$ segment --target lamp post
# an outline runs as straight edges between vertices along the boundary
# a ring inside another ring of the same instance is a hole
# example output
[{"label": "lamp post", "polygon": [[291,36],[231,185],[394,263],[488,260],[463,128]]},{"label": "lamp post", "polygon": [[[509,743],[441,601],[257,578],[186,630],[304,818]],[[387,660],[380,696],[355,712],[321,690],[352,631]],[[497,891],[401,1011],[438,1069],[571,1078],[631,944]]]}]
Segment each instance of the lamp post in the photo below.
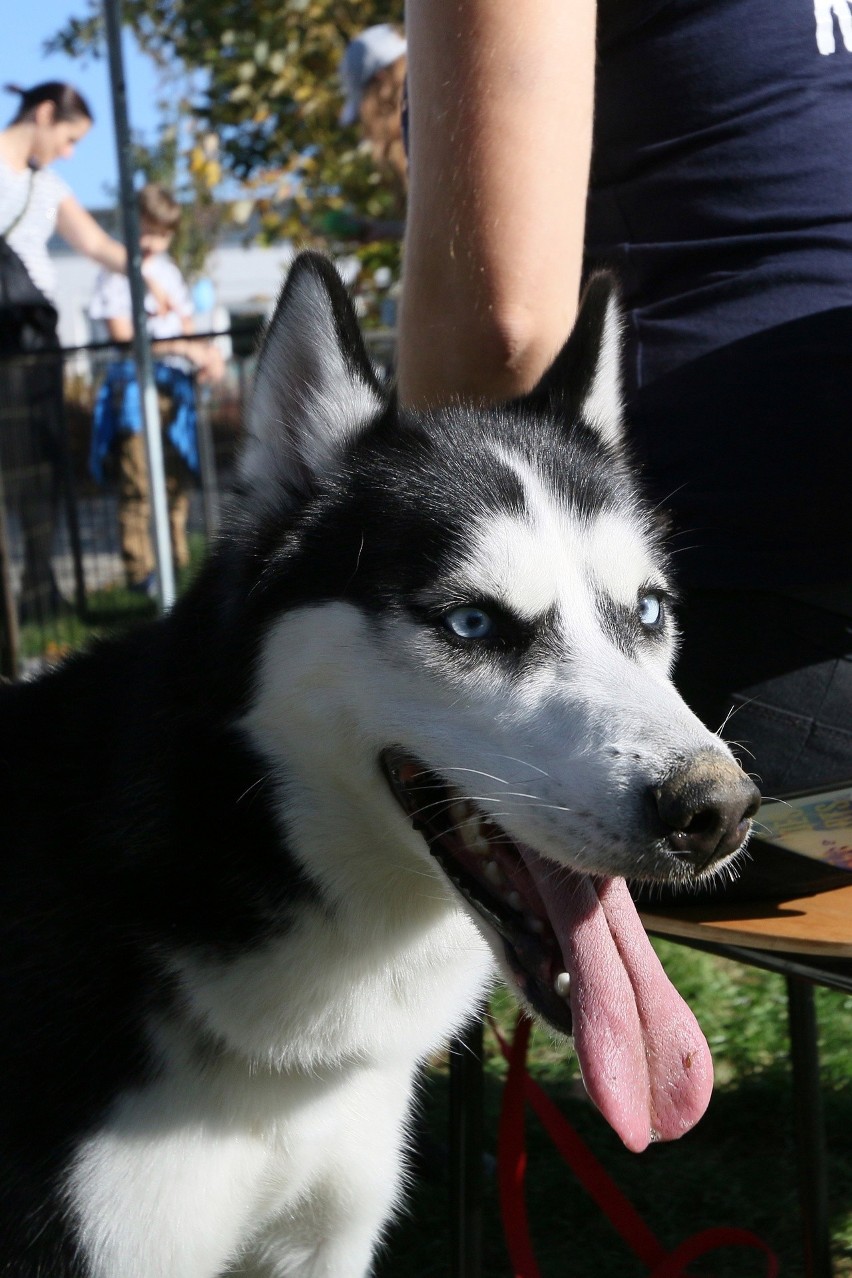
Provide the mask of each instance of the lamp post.
[{"label": "lamp post", "polygon": [[141,400],[142,418],[150,480],[153,538],[157,570],[157,590],[160,607],[165,612],[175,600],[175,580],[170,535],[160,416],[145,310],[145,286],[141,271],[138,207],[134,188],[123,54],[121,42],[121,0],[103,0],[118,161],[120,197],[125,241],[128,253],[128,277],[130,286],[133,329],[133,349]]}]

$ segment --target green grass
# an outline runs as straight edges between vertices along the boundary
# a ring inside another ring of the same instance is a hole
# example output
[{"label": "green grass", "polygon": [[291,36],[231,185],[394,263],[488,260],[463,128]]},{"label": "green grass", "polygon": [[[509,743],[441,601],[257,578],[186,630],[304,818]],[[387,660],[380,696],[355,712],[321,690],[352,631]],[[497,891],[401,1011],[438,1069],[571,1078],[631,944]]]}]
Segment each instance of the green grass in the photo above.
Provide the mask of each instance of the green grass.
[{"label": "green grass", "polygon": [[[756,1231],[778,1254],[782,1278],[804,1278],[794,1147],[785,986],[783,978],[665,942],[654,942],[670,975],[697,1015],[713,1049],[717,1081],[709,1110],[697,1127],[680,1141],[652,1147],[640,1156],[627,1152],[584,1096],[574,1055],[538,1029],[532,1034],[529,1068],[668,1250],[695,1232],[723,1224]],[[646,1278],[648,1274],[561,1161],[532,1113],[528,1115],[527,1199],[533,1243],[543,1278]],[[821,1070],[830,1171],[831,1234],[836,1278],[852,1277],[852,996],[818,988],[816,996],[821,1039]],[[446,1189],[440,1177],[417,1181],[400,1220],[392,1228],[378,1270],[379,1278],[443,1278],[449,1271],[450,1241]],[[489,1175],[484,1190],[483,1278],[512,1275],[502,1234],[495,1177]],[[757,1252],[730,1249],[716,1252],[689,1268],[696,1278],[762,1278],[766,1264]],[[493,1155],[505,1068],[490,1033],[486,1031],[485,1094],[486,1150]],[[445,1061],[431,1069],[422,1096],[427,1125],[435,1140],[446,1141],[448,1077]],[[504,1026],[512,1026],[516,1010],[506,994],[498,991],[492,1008]]]},{"label": "green grass", "polygon": [[[118,582],[87,594],[85,612],[80,616],[71,606],[41,623],[29,622],[21,625],[19,639],[20,658],[24,661],[42,657],[49,663],[60,660],[69,653],[84,647],[93,640],[131,627],[158,615],[156,601],[132,591]],[[190,566],[176,575],[178,595],[185,590],[203,562],[206,542],[201,533],[190,533],[188,539],[191,557]]]}]

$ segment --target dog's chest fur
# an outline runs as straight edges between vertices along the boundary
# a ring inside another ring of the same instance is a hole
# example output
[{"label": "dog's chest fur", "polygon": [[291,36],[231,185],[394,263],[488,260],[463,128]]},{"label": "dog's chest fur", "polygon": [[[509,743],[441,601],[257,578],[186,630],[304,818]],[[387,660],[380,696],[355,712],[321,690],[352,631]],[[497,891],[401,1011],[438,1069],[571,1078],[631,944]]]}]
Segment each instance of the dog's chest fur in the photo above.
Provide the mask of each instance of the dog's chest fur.
[{"label": "dog's chest fur", "polygon": [[[352,1253],[369,1246],[362,1223],[387,1214],[399,1192],[403,1162],[402,1136],[418,1063],[446,1041],[448,1027],[460,1024],[487,986],[491,968],[487,948],[468,919],[438,897],[432,919],[400,906],[400,925],[392,938],[380,910],[372,921],[340,910],[337,923],[329,923],[326,904],[305,911],[290,933],[234,961],[210,963],[188,955],[175,966],[186,1016],[161,1022],[149,1034],[160,1069],[150,1084],[119,1097],[101,1128],[81,1147],[65,1185],[79,1220],[93,1275],[147,1278],[152,1272],[194,1278],[217,1272],[249,1273],[269,1231],[277,1260],[303,1235],[315,1248],[317,1221],[325,1212]],[[243,1260],[234,1259],[234,1239],[241,1239]],[[278,1235],[286,1221],[287,1243]]]}]

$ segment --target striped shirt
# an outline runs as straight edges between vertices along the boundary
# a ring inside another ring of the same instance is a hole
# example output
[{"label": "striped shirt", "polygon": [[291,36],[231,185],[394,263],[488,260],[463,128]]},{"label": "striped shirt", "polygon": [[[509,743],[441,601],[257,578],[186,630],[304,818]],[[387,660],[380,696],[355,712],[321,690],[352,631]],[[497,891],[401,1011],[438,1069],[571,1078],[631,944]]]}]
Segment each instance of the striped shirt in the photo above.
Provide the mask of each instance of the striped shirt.
[{"label": "striped shirt", "polygon": [[[33,281],[49,299],[55,300],[57,283],[55,268],[47,251],[47,243],[55,229],[59,205],[71,192],[67,184],[50,169],[16,171],[0,156],[0,233],[22,261]],[[24,215],[9,234],[5,234],[8,227],[13,224],[25,208]]]}]

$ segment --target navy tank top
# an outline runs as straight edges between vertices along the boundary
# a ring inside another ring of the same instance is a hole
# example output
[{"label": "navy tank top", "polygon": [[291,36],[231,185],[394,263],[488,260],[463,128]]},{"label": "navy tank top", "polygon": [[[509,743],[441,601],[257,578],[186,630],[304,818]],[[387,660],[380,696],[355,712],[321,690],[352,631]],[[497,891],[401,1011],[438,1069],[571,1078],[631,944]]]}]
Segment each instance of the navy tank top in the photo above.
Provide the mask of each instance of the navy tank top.
[{"label": "navy tank top", "polygon": [[595,130],[587,222],[587,268],[614,267],[620,279],[628,317],[628,386],[640,454],[657,496],[671,507],[685,547],[682,576],[689,585],[765,587],[852,578],[852,371],[852,0],[600,0]]},{"label": "navy tank top", "polygon": [[[739,0],[603,0],[600,6],[594,154],[586,231],[590,265],[610,264],[617,268],[637,335],[635,380],[638,385],[720,345],[783,322],[852,303],[852,6],[845,0]],[[835,11],[848,15],[843,25]]]}]

